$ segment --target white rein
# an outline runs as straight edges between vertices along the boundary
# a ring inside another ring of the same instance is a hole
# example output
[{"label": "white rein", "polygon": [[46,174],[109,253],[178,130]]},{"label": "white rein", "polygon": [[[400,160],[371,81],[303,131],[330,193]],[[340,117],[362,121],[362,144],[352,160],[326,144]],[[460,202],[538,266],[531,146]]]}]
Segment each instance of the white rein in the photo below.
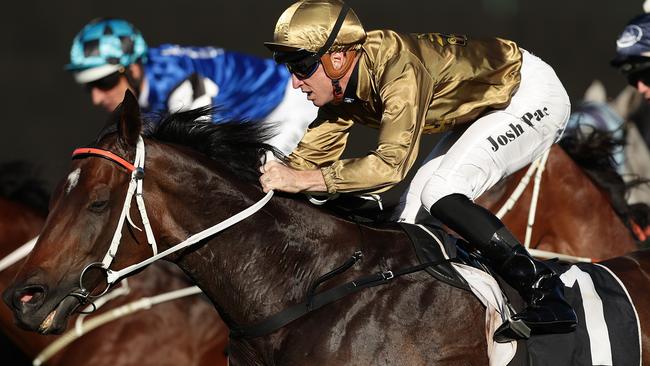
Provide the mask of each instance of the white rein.
[{"label": "white rein", "polygon": [[571,262],[585,262],[590,263],[594,261],[590,258],[574,256],[547,251],[531,248],[530,247],[537,206],[541,184],[542,175],[545,169],[550,152],[550,148],[540,157],[533,162],[529,167],[526,173],[521,179],[518,185],[504,204],[495,215],[501,220],[514,206],[523,193],[530,181],[531,176],[535,173],[535,177],[533,191],[530,204],[524,244],[525,248],[534,256],[545,259],[556,258]]}]

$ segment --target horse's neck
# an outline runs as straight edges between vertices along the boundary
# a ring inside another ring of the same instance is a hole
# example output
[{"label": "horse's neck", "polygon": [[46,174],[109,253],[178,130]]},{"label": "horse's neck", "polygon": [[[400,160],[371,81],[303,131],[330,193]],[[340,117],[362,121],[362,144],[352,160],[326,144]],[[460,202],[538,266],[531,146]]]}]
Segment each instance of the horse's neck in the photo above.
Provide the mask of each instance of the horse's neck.
[{"label": "horse's neck", "polygon": [[[219,306],[226,316],[238,324],[248,324],[284,309],[288,304],[303,300],[309,286],[315,278],[336,267],[346,259],[335,254],[346,246],[338,240],[342,248],[335,248],[331,246],[334,223],[326,219],[317,219],[310,217],[313,213],[303,207],[294,207],[286,200],[276,198],[261,211],[215,238],[187,258],[187,264],[183,261],[179,263],[200,285]],[[348,256],[353,253],[351,249],[346,252]],[[337,262],[330,259],[337,258]]]},{"label": "horse's neck", "polygon": [[[307,204],[283,197],[276,196],[265,206],[251,217],[216,235],[207,243],[192,250],[175,261],[203,290],[220,309],[223,315],[237,323],[244,324],[263,318],[284,308],[291,302],[303,297],[312,280],[343,262],[354,250],[346,250],[345,240],[354,240],[359,231],[355,225],[323,213]],[[183,199],[170,200],[165,210],[171,214],[174,224],[161,225],[161,237],[167,239],[165,246],[172,245],[195,233],[218,223],[244,209],[263,197],[263,192],[253,184],[237,181],[227,173],[221,173],[202,167],[195,167],[196,171],[185,173],[189,176],[202,176],[201,180],[184,187],[174,184],[162,188],[168,197],[178,197]]]}]

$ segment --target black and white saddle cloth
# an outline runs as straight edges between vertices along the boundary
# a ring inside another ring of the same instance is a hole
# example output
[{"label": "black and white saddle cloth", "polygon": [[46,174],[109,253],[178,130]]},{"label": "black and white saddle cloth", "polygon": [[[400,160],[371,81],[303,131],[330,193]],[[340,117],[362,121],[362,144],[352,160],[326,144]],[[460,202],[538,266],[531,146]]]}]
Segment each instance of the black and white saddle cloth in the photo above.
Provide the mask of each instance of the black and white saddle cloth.
[{"label": "black and white saddle cloth", "polygon": [[606,267],[598,264],[582,263],[563,267],[559,271],[565,287],[565,296],[576,312],[578,319],[578,326],[575,332],[564,334],[540,335],[531,337],[526,343],[526,349],[518,349],[519,354],[527,352],[529,361],[526,365],[580,366],[595,365],[641,365],[641,335],[637,312],[625,288],[616,275]]},{"label": "black and white saddle cloth", "polygon": [[[504,297],[493,296],[501,292],[496,281],[477,268],[475,261],[468,263],[461,250],[457,252],[454,247],[456,240],[439,228],[401,224],[412,239],[418,258],[423,262],[444,258],[452,259],[449,267],[431,274],[438,279],[460,288],[470,289],[487,307],[486,320],[490,358],[490,366],[521,365],[549,366],[627,365],[641,365],[641,335],[637,312],[624,286],[617,276],[603,265],[583,263],[574,265],[550,263],[565,285],[565,296],[578,315],[578,326],[575,332],[564,334],[534,335],[529,340],[502,344],[492,343],[492,333],[507,314]],[[514,299],[513,303],[521,303],[520,299]]]}]

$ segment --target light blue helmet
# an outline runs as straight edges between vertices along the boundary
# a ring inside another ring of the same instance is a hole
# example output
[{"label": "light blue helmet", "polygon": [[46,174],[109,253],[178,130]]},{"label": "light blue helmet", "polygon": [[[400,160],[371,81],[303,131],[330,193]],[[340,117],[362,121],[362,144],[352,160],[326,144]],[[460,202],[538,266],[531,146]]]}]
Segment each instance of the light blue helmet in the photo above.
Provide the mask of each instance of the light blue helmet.
[{"label": "light blue helmet", "polygon": [[64,68],[74,73],[75,80],[79,83],[88,83],[102,78],[123,69],[140,60],[145,61],[147,46],[145,41],[140,32],[131,24],[123,19],[109,18],[100,18],[92,21],[79,32],[74,39],[70,54],[70,63]]}]

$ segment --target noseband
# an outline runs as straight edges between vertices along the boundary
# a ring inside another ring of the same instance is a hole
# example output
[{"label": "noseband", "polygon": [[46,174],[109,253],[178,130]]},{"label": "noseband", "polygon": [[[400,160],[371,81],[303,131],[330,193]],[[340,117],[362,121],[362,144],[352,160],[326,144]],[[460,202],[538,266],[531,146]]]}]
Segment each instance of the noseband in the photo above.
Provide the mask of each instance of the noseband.
[{"label": "noseband", "polygon": [[[90,298],[96,298],[104,295],[115,282],[126,275],[152,263],[159,259],[203,240],[247,218],[262,208],[273,196],[273,191],[269,191],[263,198],[251,206],[225,220],[194,235],[162,252],[158,253],[156,241],[146,211],[143,195],[143,181],[145,174],[144,166],[145,160],[145,146],[144,141],[140,135],[136,148],[136,155],[133,165],[121,157],[107,150],[95,148],[80,148],[73,151],[72,158],[77,159],[95,156],[107,159],[126,169],[131,173],[131,178],[119,221],[109,248],[106,254],[101,262],[93,262],[85,266],[80,276],[79,283],[79,289],[69,295],[77,297],[82,303],[88,302]],[[122,235],[123,222],[128,221],[130,225],[138,230],[143,231],[134,224],[130,216],[131,203],[134,195],[136,200],[149,245],[152,247],[152,257],[118,271],[109,270],[119,247]],[[106,286],[99,294],[94,295],[84,287],[83,278],[92,269],[98,269],[104,272],[106,280]]]}]

